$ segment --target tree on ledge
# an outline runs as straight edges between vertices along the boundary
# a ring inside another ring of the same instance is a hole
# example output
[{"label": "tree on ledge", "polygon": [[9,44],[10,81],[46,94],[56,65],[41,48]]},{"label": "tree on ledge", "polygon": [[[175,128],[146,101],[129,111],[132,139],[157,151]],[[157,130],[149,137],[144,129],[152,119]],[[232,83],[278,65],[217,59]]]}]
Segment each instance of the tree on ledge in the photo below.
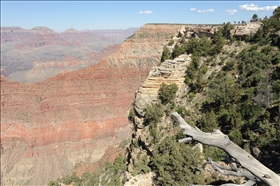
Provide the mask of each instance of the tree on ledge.
[{"label": "tree on ledge", "polygon": [[255,13],[252,17],[253,22],[254,21],[257,21],[258,17],[257,13],[256,15]]},{"label": "tree on ledge", "polygon": [[[247,186],[251,186],[258,182],[262,182],[272,186],[280,185],[280,176],[275,173],[266,167],[257,160],[250,154],[231,141],[228,136],[224,134],[218,130],[214,130],[210,133],[206,133],[202,131],[195,127],[190,126],[176,111],[171,115],[175,117],[179,125],[184,131],[183,133],[190,137],[179,140],[180,143],[184,142],[188,142],[194,140],[206,145],[214,146],[223,149],[228,155],[227,162],[230,162],[232,167],[230,168],[221,166],[215,162],[213,162],[209,157],[208,161],[213,167],[215,169],[225,175],[230,175],[247,177],[248,181],[242,185]],[[233,186],[238,184],[233,184],[222,184],[222,186]],[[247,170],[237,168],[237,164],[241,166]]]}]

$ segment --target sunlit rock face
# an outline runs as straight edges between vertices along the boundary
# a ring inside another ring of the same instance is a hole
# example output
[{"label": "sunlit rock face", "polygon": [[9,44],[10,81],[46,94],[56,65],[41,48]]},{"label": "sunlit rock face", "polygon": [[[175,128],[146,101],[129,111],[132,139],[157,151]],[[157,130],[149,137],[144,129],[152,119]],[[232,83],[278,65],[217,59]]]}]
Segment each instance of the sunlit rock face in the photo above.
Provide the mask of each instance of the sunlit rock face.
[{"label": "sunlit rock face", "polygon": [[146,106],[151,104],[152,103],[157,103],[158,99],[158,91],[163,83],[168,84],[176,84],[179,88],[184,84],[185,76],[185,72],[187,67],[191,62],[191,55],[189,55],[184,54],[172,60],[166,60],[160,64],[160,66],[152,68],[147,78],[142,84],[136,93],[134,105],[134,109],[135,109],[138,115],[143,116],[145,115],[145,110]]},{"label": "sunlit rock face", "polygon": [[[70,173],[79,164],[94,164],[100,160],[105,161],[106,157],[116,157],[107,155],[108,149],[131,137],[130,125],[127,118],[128,112],[132,106],[136,91],[147,77],[152,66],[159,64],[163,45],[182,28],[182,25],[154,24],[147,24],[130,37],[117,49],[115,53],[105,58],[97,64],[77,71],[63,72],[42,82],[31,84],[25,84],[17,82],[11,82],[1,75],[1,185],[42,185]],[[87,170],[82,168],[78,170]]]}]

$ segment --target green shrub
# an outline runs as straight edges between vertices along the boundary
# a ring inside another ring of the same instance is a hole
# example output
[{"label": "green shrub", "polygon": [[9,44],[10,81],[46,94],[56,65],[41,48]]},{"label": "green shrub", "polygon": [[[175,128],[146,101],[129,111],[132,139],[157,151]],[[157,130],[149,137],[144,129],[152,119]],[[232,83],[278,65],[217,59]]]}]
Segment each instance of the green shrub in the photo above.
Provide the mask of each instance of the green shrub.
[{"label": "green shrub", "polygon": [[200,70],[202,74],[206,74],[208,70],[208,66],[205,64],[203,64],[200,69]]},{"label": "green shrub", "polygon": [[50,181],[48,184],[48,186],[52,186],[56,183],[54,181]]},{"label": "green shrub", "polygon": [[187,76],[186,75],[184,82],[185,84],[189,85],[191,83],[191,79]]},{"label": "green shrub", "polygon": [[169,106],[170,110],[173,110],[176,106],[177,105],[173,102],[171,102]]},{"label": "green shrub", "polygon": [[67,185],[71,184],[72,180],[73,179],[69,176],[67,176],[63,179],[63,183]]},{"label": "green shrub", "polygon": [[243,144],[243,140],[241,132],[238,130],[232,130],[229,135],[229,138],[235,143],[240,146],[244,145]]},{"label": "green shrub", "polygon": [[162,108],[160,104],[151,104],[153,105],[148,105],[145,109],[145,114],[146,112],[144,119],[144,123],[145,125],[149,125],[151,123],[156,123],[160,122],[161,118],[162,117],[164,113]]},{"label": "green shrub", "polygon": [[134,108],[131,108],[129,112],[128,118],[130,121],[134,121],[133,120],[135,116],[135,112]]},{"label": "green shrub", "polygon": [[173,39],[168,42],[168,46],[170,46],[174,44],[174,40]]},{"label": "green shrub", "polygon": [[280,53],[278,50],[275,55],[273,57],[272,62],[271,60],[272,64],[276,65],[280,63]]},{"label": "green shrub", "polygon": [[208,64],[213,61],[215,57],[214,56],[210,56],[212,57],[208,57],[206,60],[207,65]]},{"label": "green shrub", "polygon": [[202,163],[202,159],[198,158],[200,156],[200,152],[196,149],[192,149],[192,147],[188,145],[184,144],[178,142],[174,136],[165,138],[162,142],[157,144],[153,152],[153,156],[151,158],[150,168],[158,175],[156,178],[158,185],[186,185],[186,182],[193,183],[203,184],[205,180],[201,179],[201,175],[196,175],[192,170],[193,167],[200,167]]},{"label": "green shrub", "polygon": [[195,98],[196,94],[194,92],[190,92],[189,97],[189,101],[191,101]]},{"label": "green shrub", "polygon": [[168,85],[164,83],[162,83],[160,88],[158,92],[159,99],[161,100],[162,104],[166,104],[173,100],[175,98],[177,90],[178,90],[178,86],[177,85],[173,83],[173,84]]},{"label": "green shrub", "polygon": [[203,145],[203,148],[205,157],[211,157],[213,161],[219,161],[223,159],[221,158],[227,154],[222,150],[218,148],[213,146]]},{"label": "green shrub", "polygon": [[184,119],[186,116],[190,116],[190,111],[188,110],[186,110],[186,108],[182,106],[178,106],[176,109],[176,112],[182,116]]},{"label": "green shrub", "polygon": [[177,42],[174,47],[171,55],[173,59],[179,56],[180,55],[185,53],[185,50],[183,46],[180,46]]},{"label": "green shrub", "polygon": [[233,60],[229,60],[231,61],[228,61],[224,67],[222,69],[225,71],[230,71],[234,69],[235,61]]},{"label": "green shrub", "polygon": [[197,122],[200,129],[206,132],[210,132],[214,129],[219,129],[218,123],[217,121],[217,117],[213,110],[209,111],[211,112],[208,112],[201,117],[198,121],[199,122]]},{"label": "green shrub", "polygon": [[161,62],[163,62],[168,59],[171,59],[171,55],[170,50],[166,47],[168,46],[164,46],[163,49],[162,55],[161,58]]}]

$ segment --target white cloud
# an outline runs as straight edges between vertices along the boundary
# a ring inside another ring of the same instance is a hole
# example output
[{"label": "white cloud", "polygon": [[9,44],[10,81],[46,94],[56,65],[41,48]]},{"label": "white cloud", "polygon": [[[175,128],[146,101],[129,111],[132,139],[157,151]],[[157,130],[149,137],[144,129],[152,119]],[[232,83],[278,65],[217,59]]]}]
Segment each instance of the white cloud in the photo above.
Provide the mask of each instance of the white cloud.
[{"label": "white cloud", "polygon": [[228,10],[223,10],[228,13],[230,14],[228,15],[233,15],[239,11],[235,9],[226,9]]},{"label": "white cloud", "polygon": [[239,8],[240,10],[245,11],[273,11],[278,7],[277,5],[271,6],[258,7],[258,5],[252,4],[243,4],[245,5],[240,5]]},{"label": "white cloud", "polygon": [[139,11],[139,14],[156,14],[152,12],[153,11],[147,10],[145,11]]},{"label": "white cloud", "polygon": [[215,12],[215,10],[213,9],[208,9],[204,10],[198,10],[196,11],[200,13],[209,12]]},{"label": "white cloud", "polygon": [[193,11],[198,10],[196,8],[192,8],[189,10]]}]

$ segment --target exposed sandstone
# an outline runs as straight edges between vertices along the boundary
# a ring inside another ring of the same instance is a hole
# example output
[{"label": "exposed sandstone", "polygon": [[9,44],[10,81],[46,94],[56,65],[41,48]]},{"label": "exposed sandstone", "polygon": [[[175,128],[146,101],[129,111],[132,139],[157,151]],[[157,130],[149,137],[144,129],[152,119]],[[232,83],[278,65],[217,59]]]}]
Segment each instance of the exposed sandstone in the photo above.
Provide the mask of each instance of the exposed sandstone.
[{"label": "exposed sandstone", "polygon": [[16,82],[10,82],[1,77],[1,179],[3,185],[41,185],[70,173],[73,168],[80,163],[91,164],[98,162],[110,146],[117,145],[122,141],[131,137],[130,127],[127,117],[127,113],[130,108],[135,96],[135,92],[148,75],[151,67],[159,63],[163,44],[182,26],[176,25],[144,25],[135,35],[126,40],[118,51],[97,64],[77,71],[61,73],[42,82],[28,85]]},{"label": "exposed sandstone", "polygon": [[137,91],[134,106],[135,109],[140,116],[144,116],[145,114],[144,110],[146,106],[152,103],[156,103],[158,99],[158,90],[159,90],[162,83],[169,84],[175,83],[176,84],[180,87],[184,81],[185,71],[187,66],[191,61],[191,59],[189,55],[182,55],[172,60],[167,60],[162,63],[159,67],[153,67],[149,74],[149,75],[146,80]]},{"label": "exposed sandstone", "polygon": [[[140,99],[145,103],[153,101],[162,82],[182,84],[184,80],[183,76],[185,66],[190,60],[188,56],[184,55],[180,58],[162,63],[160,67],[155,67],[149,75],[152,66],[159,64],[163,45],[173,36],[186,25],[156,24],[146,24],[131,37],[127,39],[117,51],[96,65],[76,71],[61,73],[42,82],[28,85],[16,82],[11,82],[1,76],[1,180],[3,185],[43,185],[67,174],[76,168],[80,170],[79,175],[88,170],[81,165],[95,165],[101,158],[103,162],[107,158],[113,160],[115,156],[114,152],[107,156],[108,149],[131,137],[131,127],[127,119],[127,114],[135,97],[137,103]],[[144,104],[136,104],[141,112]],[[141,84],[149,76],[146,82]]]},{"label": "exposed sandstone", "polygon": [[248,36],[252,36],[257,32],[260,27],[262,23],[258,22],[252,22],[251,24],[251,22],[246,25],[240,25],[235,27],[233,34],[235,36],[243,39],[247,37]]},{"label": "exposed sandstone", "polygon": [[[198,36],[196,37],[201,37],[204,35],[208,37],[213,37],[215,33],[222,25],[185,25],[187,26],[183,27],[179,30],[178,31],[178,36],[180,36],[184,35],[188,38]],[[234,25],[233,29],[231,30],[230,31],[231,36],[233,36],[244,39],[245,38],[248,36],[251,36],[255,34],[262,24],[261,22],[251,22],[247,24],[242,24]],[[173,38],[176,39],[176,38],[177,37]]]}]

